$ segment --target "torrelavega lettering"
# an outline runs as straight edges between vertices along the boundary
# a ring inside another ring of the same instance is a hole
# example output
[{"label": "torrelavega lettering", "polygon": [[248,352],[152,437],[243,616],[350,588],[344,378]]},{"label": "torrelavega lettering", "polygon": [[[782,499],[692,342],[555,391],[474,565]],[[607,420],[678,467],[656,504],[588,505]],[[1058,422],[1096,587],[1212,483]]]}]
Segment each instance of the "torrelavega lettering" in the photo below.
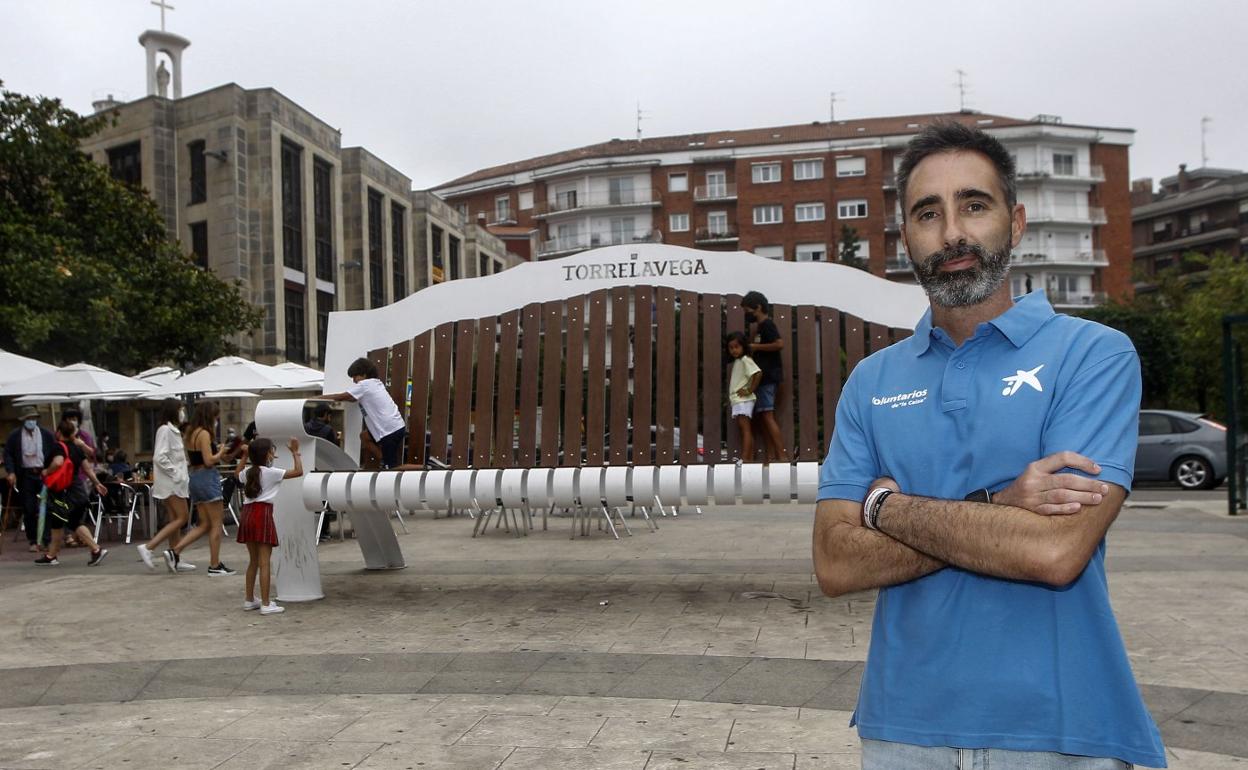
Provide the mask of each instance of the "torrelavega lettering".
[{"label": "torrelavega lettering", "polygon": [[621,262],[613,263],[563,266],[565,281],[603,279],[618,279],[671,276],[685,276],[709,273],[702,258],[679,259]]}]

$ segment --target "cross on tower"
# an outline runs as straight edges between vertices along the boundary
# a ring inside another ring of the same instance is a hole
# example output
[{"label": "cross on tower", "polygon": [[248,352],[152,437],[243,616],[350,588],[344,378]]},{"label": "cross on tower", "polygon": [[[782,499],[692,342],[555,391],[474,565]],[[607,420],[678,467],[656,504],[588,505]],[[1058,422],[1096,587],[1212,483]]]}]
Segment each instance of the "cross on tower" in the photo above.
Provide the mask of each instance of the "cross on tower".
[{"label": "cross on tower", "polygon": [[174,6],[167,4],[165,0],[151,0],[150,4],[151,4],[160,8],[161,16],[161,32],[166,31],[166,19],[165,14],[166,10],[175,10]]}]

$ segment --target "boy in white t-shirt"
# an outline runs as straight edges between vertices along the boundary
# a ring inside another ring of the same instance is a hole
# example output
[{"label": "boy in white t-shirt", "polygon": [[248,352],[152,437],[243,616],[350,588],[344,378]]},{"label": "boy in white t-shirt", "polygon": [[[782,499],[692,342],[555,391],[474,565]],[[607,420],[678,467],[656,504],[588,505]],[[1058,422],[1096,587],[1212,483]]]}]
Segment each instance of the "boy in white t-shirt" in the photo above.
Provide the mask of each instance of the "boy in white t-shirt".
[{"label": "boy in white t-shirt", "polygon": [[358,358],[349,366],[347,373],[354,383],[345,392],[325,395],[320,398],[336,401],[350,401],[358,403],[368,432],[381,451],[383,467],[394,468],[401,464],[406,428],[402,415],[380,379],[376,366],[368,358]]}]

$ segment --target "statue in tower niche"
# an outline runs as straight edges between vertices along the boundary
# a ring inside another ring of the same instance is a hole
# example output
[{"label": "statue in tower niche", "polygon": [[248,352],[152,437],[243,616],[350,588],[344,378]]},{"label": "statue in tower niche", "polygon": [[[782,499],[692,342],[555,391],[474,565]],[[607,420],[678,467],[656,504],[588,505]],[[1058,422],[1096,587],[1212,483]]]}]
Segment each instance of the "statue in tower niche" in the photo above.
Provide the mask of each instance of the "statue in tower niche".
[{"label": "statue in tower niche", "polygon": [[157,95],[163,98],[168,98],[168,89],[171,77],[163,59],[159,64],[156,73],[157,91]]}]

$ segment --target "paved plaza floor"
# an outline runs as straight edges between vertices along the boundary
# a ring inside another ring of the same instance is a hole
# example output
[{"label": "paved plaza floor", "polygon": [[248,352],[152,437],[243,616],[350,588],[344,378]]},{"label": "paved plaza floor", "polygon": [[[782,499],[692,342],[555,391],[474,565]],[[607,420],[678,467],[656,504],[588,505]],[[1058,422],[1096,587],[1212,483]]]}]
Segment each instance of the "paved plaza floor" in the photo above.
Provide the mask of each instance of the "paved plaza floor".
[{"label": "paved plaza floor", "polygon": [[[566,518],[517,540],[498,530],[472,540],[470,519],[411,517],[399,539],[410,567],[398,572],[367,573],[353,541],[320,546],[325,598],[267,617],[241,610],[243,577],[207,577],[206,549],[198,544],[185,555],[201,569],[177,576],[144,570],[132,546],[113,544],[103,565],[89,569],[82,549],[65,551],[60,567],[35,568],[9,538],[0,571],[0,768],[646,768],[857,768],[858,738],[848,725],[869,640],[874,591],[831,600],[820,595],[810,570],[811,506],[710,507],[661,520],[657,534],[638,524],[618,543],[601,532],[571,541]],[[1176,768],[1248,768],[1248,518],[1228,518],[1216,500],[1174,503],[1155,493],[1137,496],[1110,532],[1108,567],[1114,604],[1135,670]],[[242,573],[246,551],[227,539],[223,559]]]}]

